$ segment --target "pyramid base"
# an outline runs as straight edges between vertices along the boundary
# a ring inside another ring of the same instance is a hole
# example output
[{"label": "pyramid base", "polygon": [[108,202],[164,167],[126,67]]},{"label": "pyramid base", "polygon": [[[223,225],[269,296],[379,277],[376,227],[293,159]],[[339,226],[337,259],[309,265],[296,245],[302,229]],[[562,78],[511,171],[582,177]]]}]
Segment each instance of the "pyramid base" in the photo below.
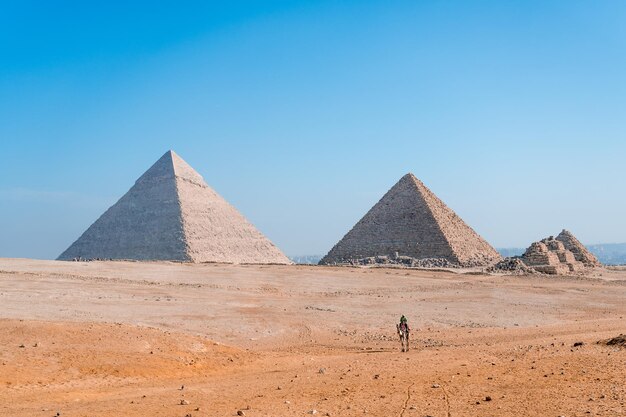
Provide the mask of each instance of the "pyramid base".
[{"label": "pyramid base", "polygon": [[491,265],[500,259],[480,258],[476,258],[462,262],[446,259],[448,258],[415,258],[407,256],[394,255],[396,256],[380,255],[376,256],[354,259],[347,259],[336,262],[329,262],[323,259],[318,263],[322,265],[347,266],[399,266],[409,268],[466,268],[483,267]]}]

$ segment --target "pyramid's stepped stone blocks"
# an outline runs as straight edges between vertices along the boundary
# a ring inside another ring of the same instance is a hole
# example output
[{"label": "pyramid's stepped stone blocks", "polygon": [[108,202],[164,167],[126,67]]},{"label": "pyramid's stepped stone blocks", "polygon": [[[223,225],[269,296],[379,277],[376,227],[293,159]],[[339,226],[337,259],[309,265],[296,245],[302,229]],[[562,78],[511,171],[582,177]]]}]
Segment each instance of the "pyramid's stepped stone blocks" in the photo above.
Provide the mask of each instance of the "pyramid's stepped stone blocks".
[{"label": "pyramid's stepped stone blocks", "polygon": [[380,256],[387,256],[395,258],[399,255],[417,259],[444,259],[452,263],[465,266],[484,265],[494,263],[501,259],[500,255],[412,174],[407,174],[383,196],[383,197],[331,250],[320,262],[320,264],[335,264],[350,263],[356,260]]},{"label": "pyramid's stepped stone blocks", "polygon": [[602,265],[598,259],[570,232],[564,229],[555,239],[562,242],[565,248],[571,252],[577,261],[582,262],[585,266],[590,267],[598,267]]},{"label": "pyramid's stepped stone blocks", "polygon": [[243,217],[240,213],[207,185],[201,176],[175,153],[169,150],[152,166],[118,202],[104,213],[85,233],[60,256],[59,260],[88,259],[170,260],[197,262],[257,263],[291,263],[288,258]]},{"label": "pyramid's stepped stone blocks", "polygon": [[565,248],[565,246],[562,242],[551,237],[538,242],[534,242],[526,251],[522,257],[524,263],[538,271],[549,274],[565,274],[582,270],[584,266],[581,262],[577,261],[573,253]]},{"label": "pyramid's stepped stone blocks", "polygon": [[559,241],[552,238],[545,240],[544,241],[546,246],[548,250],[553,251],[564,251],[565,249],[563,243]]}]

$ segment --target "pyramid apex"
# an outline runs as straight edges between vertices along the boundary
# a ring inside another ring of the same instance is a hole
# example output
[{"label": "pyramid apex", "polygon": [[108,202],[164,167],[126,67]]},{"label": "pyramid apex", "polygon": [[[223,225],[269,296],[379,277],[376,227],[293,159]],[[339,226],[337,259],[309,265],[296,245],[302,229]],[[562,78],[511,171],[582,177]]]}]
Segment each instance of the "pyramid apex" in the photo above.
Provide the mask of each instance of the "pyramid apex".
[{"label": "pyramid apex", "polygon": [[171,157],[178,156],[178,155],[173,149],[169,149],[161,156],[163,157],[167,157],[167,156]]},{"label": "pyramid apex", "polygon": [[569,231],[566,229],[562,229],[562,230],[558,236],[557,238],[560,237],[567,237],[571,238],[574,237],[573,233]]},{"label": "pyramid apex", "polygon": [[208,187],[208,186],[200,174],[196,171],[184,160],[180,156],[170,149],[161,156],[135,183],[140,183],[150,181],[160,181],[164,179],[183,179],[193,182],[202,187]]},{"label": "pyramid apex", "polygon": [[423,182],[414,175],[414,174],[410,172],[406,174],[399,180],[402,181],[411,181],[419,185],[423,185]]}]

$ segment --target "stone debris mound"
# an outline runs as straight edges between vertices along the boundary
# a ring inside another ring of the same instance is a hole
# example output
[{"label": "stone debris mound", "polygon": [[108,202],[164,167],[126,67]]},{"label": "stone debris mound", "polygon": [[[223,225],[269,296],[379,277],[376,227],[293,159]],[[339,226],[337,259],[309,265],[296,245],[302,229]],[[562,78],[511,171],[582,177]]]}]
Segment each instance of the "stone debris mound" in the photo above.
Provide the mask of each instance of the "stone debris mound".
[{"label": "stone debris mound", "polygon": [[528,266],[523,262],[521,258],[517,257],[508,257],[493,265],[487,268],[485,272],[492,273],[503,273],[513,275],[521,275],[532,274],[538,272],[533,268]]},{"label": "stone debris mound", "polygon": [[492,264],[502,259],[497,251],[472,229],[410,172],[400,179],[382,198],[330,251],[319,264],[359,264],[361,260],[386,256],[396,262],[400,256],[418,260],[445,259],[450,264],[463,267],[483,266]]},{"label": "stone debris mound", "polygon": [[135,182],[134,186],[86,230],[81,237],[59,256],[58,260],[87,259],[149,260],[165,260],[189,262],[258,263],[291,264],[290,260],[235,209],[211,188],[198,173],[173,151],[168,151]]},{"label": "stone debris mound", "polygon": [[347,261],[342,263],[337,263],[333,265],[367,266],[394,266],[412,268],[459,268],[459,265],[451,262],[444,258],[431,258],[417,259],[405,256],[396,256],[392,257],[386,256],[375,256]]}]

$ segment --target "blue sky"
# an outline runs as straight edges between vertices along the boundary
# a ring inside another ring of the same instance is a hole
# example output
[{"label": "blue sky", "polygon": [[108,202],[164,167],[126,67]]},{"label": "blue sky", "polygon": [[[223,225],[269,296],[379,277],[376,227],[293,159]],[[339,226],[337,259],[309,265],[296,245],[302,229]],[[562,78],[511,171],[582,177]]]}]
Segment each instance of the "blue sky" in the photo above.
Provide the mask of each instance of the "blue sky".
[{"label": "blue sky", "polygon": [[133,185],[135,179],[168,149],[176,150],[218,191],[289,255],[325,253],[402,175],[411,171],[496,247],[527,246],[530,242],[569,228],[585,243],[626,242],[626,3],[617,1],[284,1],[164,2],[0,2],[0,138],[3,156],[0,170],[0,256],[54,258]]}]

